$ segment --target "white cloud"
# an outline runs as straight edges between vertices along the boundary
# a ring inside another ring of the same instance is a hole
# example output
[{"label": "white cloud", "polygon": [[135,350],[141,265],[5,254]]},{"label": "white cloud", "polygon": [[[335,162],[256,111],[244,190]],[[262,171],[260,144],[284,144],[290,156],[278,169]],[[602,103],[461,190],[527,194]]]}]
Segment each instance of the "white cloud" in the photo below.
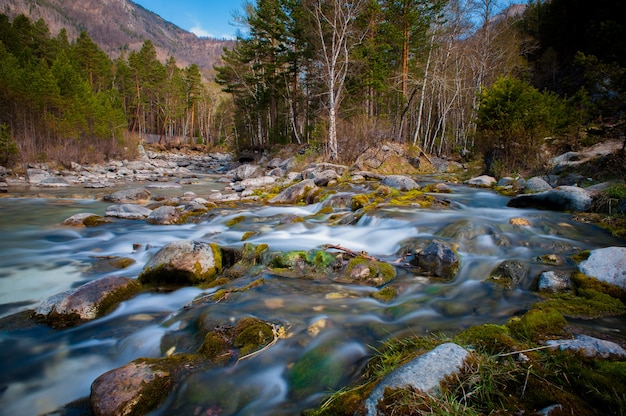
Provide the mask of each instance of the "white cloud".
[{"label": "white cloud", "polygon": [[199,37],[214,37],[214,36],[204,29],[198,24],[195,24],[191,29],[190,27],[189,31]]}]

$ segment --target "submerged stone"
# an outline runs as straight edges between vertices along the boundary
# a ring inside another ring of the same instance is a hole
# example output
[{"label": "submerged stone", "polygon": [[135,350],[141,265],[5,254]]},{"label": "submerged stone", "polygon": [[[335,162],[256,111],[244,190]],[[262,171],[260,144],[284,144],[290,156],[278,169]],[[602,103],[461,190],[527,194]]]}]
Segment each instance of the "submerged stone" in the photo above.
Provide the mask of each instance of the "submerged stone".
[{"label": "submerged stone", "polygon": [[460,266],[460,260],[458,256],[448,244],[440,240],[433,240],[428,246],[421,251],[415,253],[415,257],[413,263],[427,272],[446,279],[453,279]]},{"label": "submerged stone", "polygon": [[524,281],[530,272],[530,268],[527,263],[517,260],[505,260],[492,272],[488,280],[492,281],[507,288],[514,288]]}]

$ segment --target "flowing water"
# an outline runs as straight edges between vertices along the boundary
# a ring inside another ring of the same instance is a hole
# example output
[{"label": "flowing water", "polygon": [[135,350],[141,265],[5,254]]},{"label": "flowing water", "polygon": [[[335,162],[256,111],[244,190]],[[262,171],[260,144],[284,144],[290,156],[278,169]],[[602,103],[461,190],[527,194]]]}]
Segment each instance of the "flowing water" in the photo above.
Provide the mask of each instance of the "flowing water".
[{"label": "flowing water", "polygon": [[[51,191],[44,197],[0,197],[0,317],[35,307],[45,298],[104,275],[117,274],[136,277],[150,257],[163,245],[179,239],[195,239],[232,247],[241,246],[244,232],[258,232],[247,242],[269,245],[271,251],[319,249],[324,244],[337,244],[394,263],[405,249],[422,246],[436,236],[457,244],[463,265],[453,282],[435,281],[408,268],[399,267],[394,283],[401,295],[386,304],[371,297],[376,288],[283,277],[264,272],[265,283],[216,303],[208,301],[191,302],[214,291],[188,287],[169,293],[146,293],[122,303],[111,315],[70,329],[56,330],[41,326],[0,332],[0,415],[35,415],[47,413],[89,395],[91,382],[99,375],[139,357],[163,357],[162,340],[185,333],[193,320],[206,319],[227,325],[249,315],[285,326],[288,336],[256,356],[226,367],[192,373],[153,414],[296,415],[303,409],[316,406],[325,395],[350,383],[383,340],[393,337],[454,332],[472,325],[487,322],[500,323],[523,311],[536,299],[530,290],[532,277],[515,290],[504,290],[484,281],[492,270],[506,258],[529,261],[534,278],[540,271],[555,268],[534,260],[541,255],[554,252],[564,258],[581,250],[624,244],[601,229],[572,221],[570,214],[506,208],[507,198],[491,192],[458,186],[445,198],[450,200],[450,209],[430,209],[411,207],[385,207],[370,213],[353,225],[329,225],[329,215],[315,215],[325,203],[306,206],[279,206],[223,208],[196,224],[158,226],[139,221],[122,220],[92,228],[69,228],[58,224],[77,212],[91,212],[102,215],[109,204],[94,199],[75,199],[71,190]],[[131,257],[136,262],[127,269],[114,271],[93,267],[105,256]],[[319,367],[319,378],[294,387],[297,381],[290,372],[299,363]],[[208,182],[186,187],[204,197],[217,184]],[[307,221],[285,224],[279,221],[289,214],[303,217]],[[244,276],[231,284],[242,287],[260,276]],[[519,227],[511,224],[511,218],[526,218],[531,225]],[[229,227],[226,222],[241,215],[245,220]]]}]

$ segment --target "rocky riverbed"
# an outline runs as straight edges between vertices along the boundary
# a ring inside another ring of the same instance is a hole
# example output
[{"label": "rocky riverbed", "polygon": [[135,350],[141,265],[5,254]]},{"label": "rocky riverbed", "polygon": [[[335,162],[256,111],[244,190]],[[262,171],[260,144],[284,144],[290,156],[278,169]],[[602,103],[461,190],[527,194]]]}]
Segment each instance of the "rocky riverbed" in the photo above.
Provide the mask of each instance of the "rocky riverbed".
[{"label": "rocky riverbed", "polygon": [[[84,188],[104,191],[93,210],[79,210],[45,231],[41,240],[54,257],[48,271],[79,264],[81,278],[70,288],[35,303],[10,304],[1,323],[8,378],[1,379],[0,405],[12,412],[26,408],[31,389],[54,404],[31,407],[41,413],[114,415],[176,412],[182,414],[296,414],[318,406],[330,390],[342,390],[312,414],[384,414],[410,408],[460,406],[447,412],[486,412],[496,405],[508,412],[607,414],[619,408],[625,381],[619,371],[626,357],[618,325],[609,330],[575,324],[575,320],[623,317],[626,261],[624,243],[589,225],[572,223],[563,211],[585,211],[596,191],[558,183],[554,178],[471,178],[464,186],[449,177],[389,173],[367,168],[382,161],[369,159],[351,167],[325,163],[299,164],[295,158],[262,158],[241,165],[228,155],[185,156],[145,152],[140,160],[57,171],[38,165],[21,178],[6,176],[7,204],[14,193],[35,195],[40,189]],[[26,375],[34,360],[47,370],[53,364],[38,352],[44,339],[67,381],[75,377],[67,368],[97,356],[114,356],[114,366],[97,359],[99,371],[88,378],[89,394],[80,388],[64,402],[47,395],[61,379]],[[184,188],[209,176],[222,185],[218,189],[189,191]],[[180,296],[177,307],[138,306],[157,298],[163,305]],[[614,393],[585,396],[581,392],[591,384]],[[143,338],[157,344],[150,352],[132,344]],[[489,376],[500,387],[488,392],[481,382]],[[511,198],[495,194],[493,187],[519,194]],[[379,341],[376,355],[365,347]],[[387,153],[396,158],[400,154],[390,145]],[[82,356],[87,350],[107,351]],[[15,273],[7,268],[5,282]],[[26,263],[13,269],[30,270]],[[8,366],[10,354],[18,358]]]}]

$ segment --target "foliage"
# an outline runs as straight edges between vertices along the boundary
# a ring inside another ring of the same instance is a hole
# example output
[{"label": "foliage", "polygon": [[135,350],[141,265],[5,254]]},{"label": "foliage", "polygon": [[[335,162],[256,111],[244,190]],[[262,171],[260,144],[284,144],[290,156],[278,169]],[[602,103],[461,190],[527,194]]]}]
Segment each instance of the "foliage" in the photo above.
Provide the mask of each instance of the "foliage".
[{"label": "foliage", "polygon": [[477,146],[485,156],[488,166],[492,171],[498,167],[499,172],[492,172],[500,175],[536,168],[542,164],[541,149],[545,137],[558,134],[564,123],[570,118],[567,103],[550,93],[542,93],[524,81],[510,77],[504,77],[497,80],[491,88],[485,89],[481,95],[478,115]]}]

